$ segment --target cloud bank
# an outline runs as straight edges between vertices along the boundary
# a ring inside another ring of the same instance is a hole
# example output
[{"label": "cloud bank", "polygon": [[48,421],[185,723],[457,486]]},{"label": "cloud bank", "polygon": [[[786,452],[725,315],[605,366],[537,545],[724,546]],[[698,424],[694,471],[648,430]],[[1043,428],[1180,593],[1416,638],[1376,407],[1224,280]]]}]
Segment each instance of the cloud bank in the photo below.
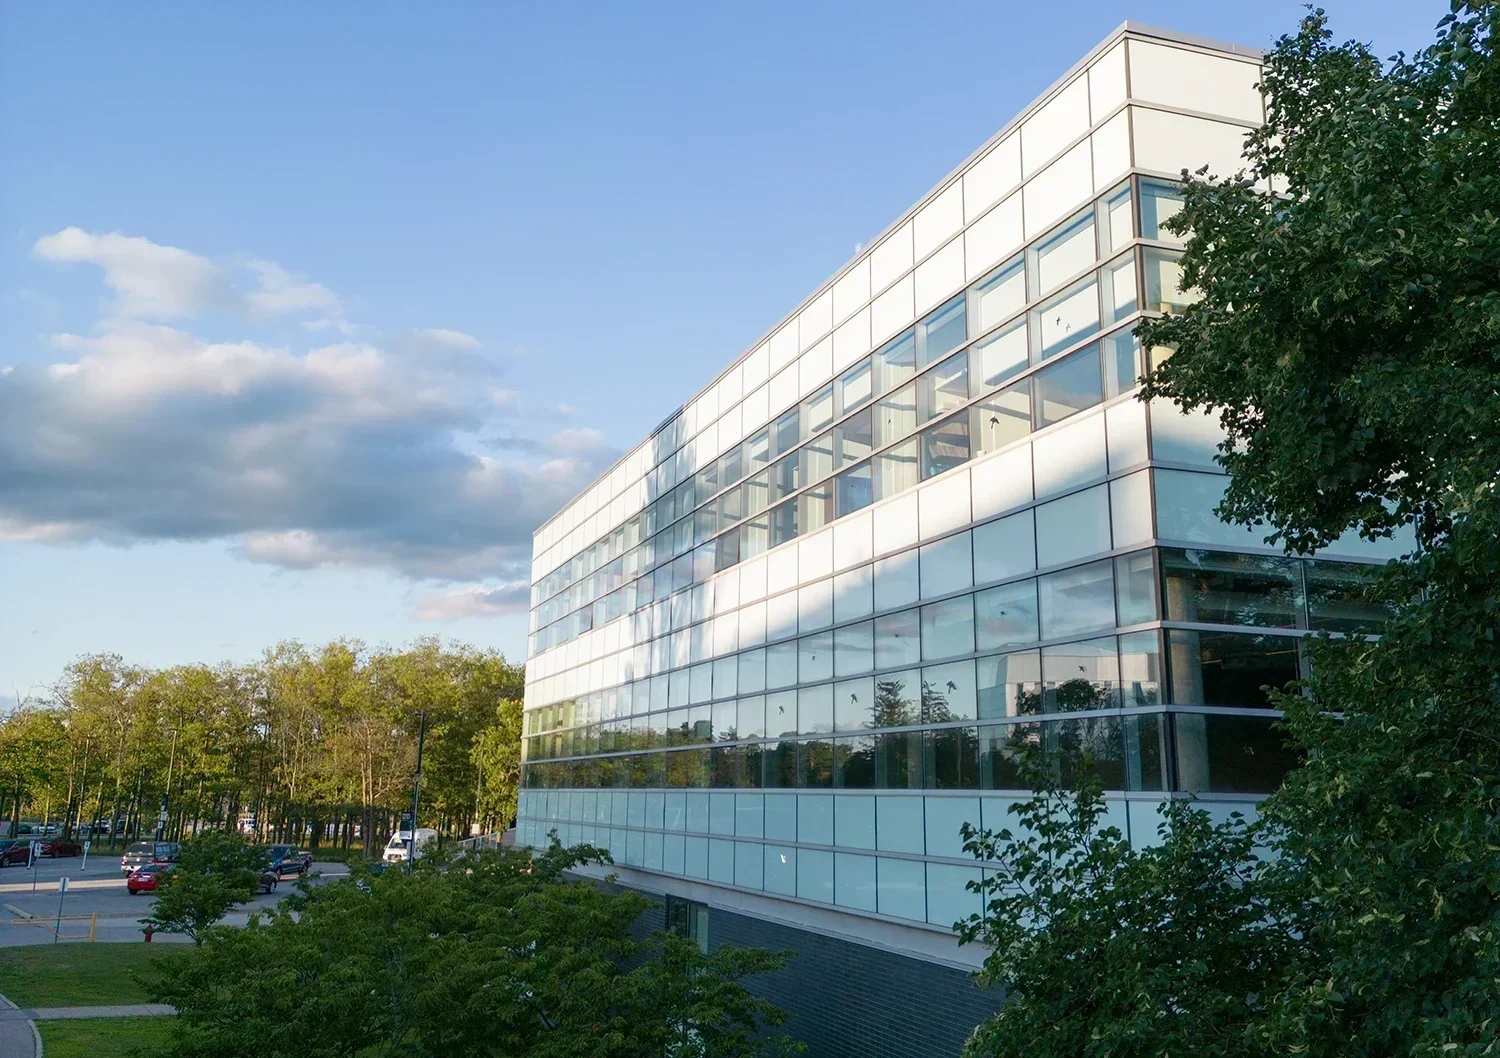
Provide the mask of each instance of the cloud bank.
[{"label": "cloud bank", "polygon": [[[523,396],[502,383],[502,368],[471,335],[445,328],[291,348],[255,340],[257,325],[281,317],[302,320],[309,338],[331,327],[349,335],[340,300],[327,288],[264,260],[246,258],[228,265],[143,238],[69,228],[38,240],[32,252],[48,262],[97,265],[110,295],[91,333],[51,335],[54,362],[0,370],[0,536],[53,542],[228,541],[247,559],[289,569],[338,566],[386,570],[436,589],[414,593],[415,614],[429,621],[525,612],[532,530],[615,458],[598,431],[576,426],[559,429],[557,408],[532,415]],[[193,319],[218,313],[241,320],[249,337],[211,341],[192,332]]]}]

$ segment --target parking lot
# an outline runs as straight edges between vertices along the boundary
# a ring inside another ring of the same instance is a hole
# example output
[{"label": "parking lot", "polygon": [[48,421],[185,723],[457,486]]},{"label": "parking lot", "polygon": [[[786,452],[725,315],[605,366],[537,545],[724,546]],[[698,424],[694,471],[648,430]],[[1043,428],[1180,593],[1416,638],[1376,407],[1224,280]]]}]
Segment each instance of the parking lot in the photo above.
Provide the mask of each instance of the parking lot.
[{"label": "parking lot", "polygon": [[[61,898],[60,936],[65,940],[88,939],[91,929],[97,941],[144,940],[140,919],[149,914],[152,898],[150,894],[129,895],[119,865],[120,851],[109,854],[90,853],[85,864],[83,856],[38,860],[34,869],[15,865],[0,870],[0,947],[53,942]],[[288,875],[274,894],[259,895],[225,918],[226,925],[243,925],[253,911],[270,907],[294,888],[296,877]],[[347,867],[339,863],[315,863],[313,869],[324,881],[348,875]],[[157,934],[153,942],[183,942],[185,938]],[[66,877],[69,881],[67,892],[59,896],[59,879]]]}]

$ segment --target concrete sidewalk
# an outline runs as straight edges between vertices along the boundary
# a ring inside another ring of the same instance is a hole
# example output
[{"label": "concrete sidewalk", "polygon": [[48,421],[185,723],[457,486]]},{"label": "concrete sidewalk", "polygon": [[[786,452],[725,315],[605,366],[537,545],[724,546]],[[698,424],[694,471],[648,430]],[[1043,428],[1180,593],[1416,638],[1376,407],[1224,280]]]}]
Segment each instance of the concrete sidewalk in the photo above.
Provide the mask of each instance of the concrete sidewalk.
[{"label": "concrete sidewalk", "polygon": [[34,1021],[67,1020],[121,1017],[155,1017],[176,1015],[175,1007],[164,1004],[128,1004],[121,1005],[77,1006],[19,1009],[8,1011],[0,1011],[0,1021],[8,1015],[22,1015]]},{"label": "concrete sidewalk", "polygon": [[0,996],[0,1054],[8,1058],[40,1058],[42,1051],[40,1036],[34,1023],[25,1011],[18,1010],[5,996]]}]

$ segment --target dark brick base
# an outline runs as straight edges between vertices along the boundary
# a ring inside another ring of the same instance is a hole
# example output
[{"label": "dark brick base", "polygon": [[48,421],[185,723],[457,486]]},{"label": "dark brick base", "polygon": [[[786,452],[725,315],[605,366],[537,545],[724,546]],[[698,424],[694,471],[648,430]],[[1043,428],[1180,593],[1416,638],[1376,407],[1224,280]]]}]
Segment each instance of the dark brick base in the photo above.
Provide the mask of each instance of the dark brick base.
[{"label": "dark brick base", "polygon": [[971,1030],[1000,1007],[1001,995],[981,988],[963,971],[714,908],[709,911],[709,942],[797,952],[785,970],[748,979],[746,987],[794,1016],[782,1029],[808,1046],[807,1058],[956,1058]]}]

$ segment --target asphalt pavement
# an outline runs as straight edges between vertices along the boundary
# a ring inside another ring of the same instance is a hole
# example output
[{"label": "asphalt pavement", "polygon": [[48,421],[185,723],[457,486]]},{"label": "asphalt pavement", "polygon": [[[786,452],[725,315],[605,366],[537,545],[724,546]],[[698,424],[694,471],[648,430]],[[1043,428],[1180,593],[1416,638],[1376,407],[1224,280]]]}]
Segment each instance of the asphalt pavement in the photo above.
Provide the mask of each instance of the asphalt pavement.
[{"label": "asphalt pavement", "polygon": [[[85,865],[82,857],[42,858],[33,869],[15,865],[0,870],[0,947],[53,942],[60,901],[62,917],[59,933],[64,941],[87,939],[92,927],[96,942],[144,941],[140,919],[150,913],[151,894],[129,895],[119,863],[120,852],[111,855],[90,854]],[[288,875],[273,894],[259,895],[222,920],[228,925],[244,925],[252,912],[272,907],[295,887],[296,876]],[[326,881],[348,875],[347,866],[339,863],[314,863],[312,871]],[[152,943],[181,943],[185,938],[157,933]],[[59,880],[65,876],[69,881],[67,892],[60,895]]]}]

